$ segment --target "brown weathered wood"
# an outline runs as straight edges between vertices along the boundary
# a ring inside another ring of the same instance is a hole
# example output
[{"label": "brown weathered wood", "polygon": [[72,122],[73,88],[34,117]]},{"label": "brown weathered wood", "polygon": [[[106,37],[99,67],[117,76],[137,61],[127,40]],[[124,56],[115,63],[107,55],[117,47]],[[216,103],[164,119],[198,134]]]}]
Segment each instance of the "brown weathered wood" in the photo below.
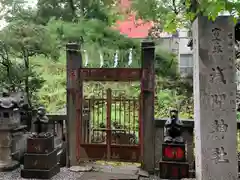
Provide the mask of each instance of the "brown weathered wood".
[{"label": "brown weathered wood", "polygon": [[79,70],[81,75],[81,79],[85,81],[126,81],[139,81],[141,78],[141,68],[82,68],[80,69]]},{"label": "brown weathered wood", "polygon": [[111,127],[111,111],[112,101],[111,103],[112,96],[112,92],[110,88],[108,89],[107,90],[107,132],[106,130],[107,134],[107,143],[106,141],[107,145],[107,160],[110,161],[111,157],[111,140],[112,142],[111,138],[112,134]]},{"label": "brown weathered wood", "polygon": [[66,124],[68,133],[66,134],[67,138],[68,145],[67,146],[67,165],[70,166],[75,165],[77,164],[76,155],[77,154],[76,149],[77,144],[76,143],[76,129],[77,125],[76,118],[76,92],[75,94],[76,86],[76,77],[72,74],[76,74],[76,70],[82,66],[82,60],[80,50],[79,52],[80,47],[78,44],[74,43],[70,43],[66,45],[67,51],[66,50],[67,62],[67,119]]},{"label": "brown weathered wood", "polygon": [[154,117],[154,59],[155,53],[154,42],[150,41],[145,41],[143,42],[142,43],[142,51],[141,53],[143,73],[142,80],[142,114],[142,118],[143,124],[142,122],[143,142],[143,169],[149,172],[154,172],[155,164],[155,138]]},{"label": "brown weathered wood", "polygon": [[[76,129],[77,133],[75,139],[76,137],[76,146],[77,152],[76,157],[77,155],[77,160],[79,163],[81,154],[80,149],[81,148],[80,145],[84,140],[85,134],[84,136],[83,123],[83,106],[84,102],[83,93],[83,81],[81,77],[82,76],[80,72],[81,71],[76,70],[76,98],[75,96],[76,103],[75,107],[76,119]],[[79,54],[81,59],[81,63],[82,61],[82,59],[81,54]],[[82,62],[80,66],[79,68],[82,68]]]}]

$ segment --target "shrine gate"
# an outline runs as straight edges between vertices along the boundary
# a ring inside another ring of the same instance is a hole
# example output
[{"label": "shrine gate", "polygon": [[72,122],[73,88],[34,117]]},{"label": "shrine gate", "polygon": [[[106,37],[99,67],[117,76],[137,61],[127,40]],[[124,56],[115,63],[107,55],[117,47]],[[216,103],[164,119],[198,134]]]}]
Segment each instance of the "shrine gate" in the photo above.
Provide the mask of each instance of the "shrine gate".
[{"label": "shrine gate", "polygon": [[[66,48],[67,58],[67,131],[68,148],[67,149],[67,161],[69,166],[78,164],[82,161],[91,160],[114,160],[121,161],[142,162],[146,170],[153,170],[155,161],[154,160],[154,78],[154,60],[155,50],[154,43],[150,41],[143,41],[141,48],[141,68],[83,68],[82,63],[82,58],[80,45],[73,43],[67,44]],[[105,96],[101,97],[86,99],[83,93],[83,81],[105,81],[120,82],[139,81],[141,85],[141,91],[138,99],[129,99],[114,97],[111,89],[107,89]],[[114,104],[118,106],[127,106],[128,110],[123,108],[124,113],[128,111],[130,128],[121,123],[126,120],[118,120],[114,119],[113,110]],[[101,105],[101,111],[105,111],[105,115],[101,114],[101,123],[98,116],[94,115],[94,107],[97,112],[96,103]],[[132,109],[130,114],[130,107]]]}]

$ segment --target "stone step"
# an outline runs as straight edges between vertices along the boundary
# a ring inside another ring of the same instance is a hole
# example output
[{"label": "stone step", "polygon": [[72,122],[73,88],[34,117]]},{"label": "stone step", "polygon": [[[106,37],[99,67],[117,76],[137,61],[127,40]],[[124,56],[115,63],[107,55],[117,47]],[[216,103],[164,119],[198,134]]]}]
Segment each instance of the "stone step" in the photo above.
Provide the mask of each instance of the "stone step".
[{"label": "stone step", "polygon": [[33,169],[22,169],[21,172],[21,177],[23,178],[40,179],[50,179],[58,173],[60,172],[60,168],[59,165],[55,165],[54,167],[49,170],[45,170]]},{"label": "stone step", "polygon": [[97,172],[84,172],[84,174],[77,180],[88,180],[86,179],[91,180],[89,179],[95,180],[93,179],[100,180],[138,180],[139,176],[137,175],[124,174],[116,173]]}]

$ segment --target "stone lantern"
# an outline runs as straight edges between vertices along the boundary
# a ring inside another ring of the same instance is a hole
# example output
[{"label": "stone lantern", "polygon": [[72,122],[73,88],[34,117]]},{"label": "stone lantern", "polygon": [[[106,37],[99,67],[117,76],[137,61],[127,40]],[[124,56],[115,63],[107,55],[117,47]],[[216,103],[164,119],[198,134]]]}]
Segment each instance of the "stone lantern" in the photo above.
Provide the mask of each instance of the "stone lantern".
[{"label": "stone lantern", "polygon": [[11,97],[8,93],[4,92],[0,98],[0,171],[2,170],[6,170],[15,168],[19,163],[18,161],[14,161],[12,158],[12,139],[13,141],[12,135],[12,131],[20,126],[20,115],[19,106],[17,100],[13,97]]}]

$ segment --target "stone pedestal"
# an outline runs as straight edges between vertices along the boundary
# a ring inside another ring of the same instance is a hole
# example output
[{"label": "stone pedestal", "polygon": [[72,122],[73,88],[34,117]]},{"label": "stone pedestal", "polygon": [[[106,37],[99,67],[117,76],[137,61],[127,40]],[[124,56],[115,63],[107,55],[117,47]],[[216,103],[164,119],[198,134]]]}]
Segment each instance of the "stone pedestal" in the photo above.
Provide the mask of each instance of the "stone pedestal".
[{"label": "stone pedestal", "polygon": [[55,175],[59,172],[60,172],[60,168],[58,164],[57,152],[58,150],[54,148],[54,136],[50,136],[48,137],[44,137],[28,138],[27,143],[27,152],[24,156],[24,169],[21,170],[21,177],[26,178],[49,179],[51,178]]},{"label": "stone pedestal", "polygon": [[215,22],[210,21],[207,17],[203,17],[199,16],[193,23],[193,32],[194,76],[194,107],[195,139],[196,178],[198,180],[205,180],[209,179],[214,180],[228,180],[237,179],[238,175],[237,150],[237,133],[236,110],[236,91],[235,76],[236,70],[235,66],[234,33],[234,23],[231,17],[223,16],[218,17]]},{"label": "stone pedestal", "polygon": [[186,155],[185,144],[172,144],[168,143],[170,144],[162,144],[162,159],[159,163],[160,177],[162,179],[177,179],[188,178],[189,176],[189,165],[187,161],[186,160]]}]

